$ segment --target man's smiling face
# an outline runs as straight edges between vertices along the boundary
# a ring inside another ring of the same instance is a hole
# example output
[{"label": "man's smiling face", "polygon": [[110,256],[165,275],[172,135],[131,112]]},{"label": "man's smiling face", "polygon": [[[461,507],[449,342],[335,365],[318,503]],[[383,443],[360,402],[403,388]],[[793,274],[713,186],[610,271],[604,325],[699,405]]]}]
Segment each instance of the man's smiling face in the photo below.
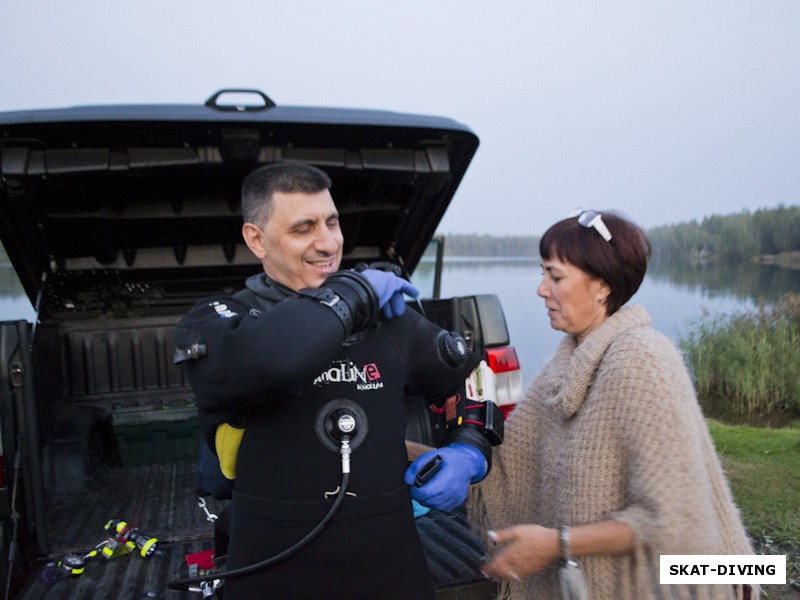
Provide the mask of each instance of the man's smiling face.
[{"label": "man's smiling face", "polygon": [[313,193],[288,193],[276,192],[273,196],[269,219],[262,228],[250,223],[244,225],[243,234],[250,248],[261,261],[268,276],[277,282],[295,291],[304,288],[318,288],[330,274],[338,270],[342,259],[343,236],[340,228],[338,211],[328,190]]}]

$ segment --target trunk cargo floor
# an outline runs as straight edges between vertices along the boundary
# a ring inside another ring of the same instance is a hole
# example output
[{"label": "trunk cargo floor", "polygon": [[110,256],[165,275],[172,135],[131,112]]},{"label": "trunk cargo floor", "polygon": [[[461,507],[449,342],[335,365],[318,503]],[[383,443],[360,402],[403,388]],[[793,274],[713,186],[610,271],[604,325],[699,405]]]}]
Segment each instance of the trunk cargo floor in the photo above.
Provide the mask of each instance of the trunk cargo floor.
[{"label": "trunk cargo floor", "polygon": [[[49,503],[46,519],[51,561],[57,561],[68,553],[84,554],[106,539],[105,524],[112,518],[123,520],[143,533],[158,538],[157,550],[145,559],[135,552],[107,560],[99,556],[89,559],[83,575],[63,577],[52,583],[46,580],[57,569],[42,564],[17,598],[21,600],[101,599],[114,598],[119,600],[201,598],[200,594],[168,590],[167,582],[186,576],[185,555],[213,548],[214,528],[198,505],[196,491],[196,471],[194,463],[179,462],[135,467],[103,469],[94,488],[72,494],[60,494]],[[494,586],[480,576],[479,567],[484,555],[483,547],[468,525],[462,511],[449,514],[433,511],[416,520],[436,586],[438,600],[484,598],[494,598]],[[206,497],[210,513],[218,514],[229,502]]]},{"label": "trunk cargo floor", "polygon": [[[53,583],[48,583],[45,578],[56,570],[43,565],[19,597],[30,599],[84,599],[199,598],[200,594],[190,594],[167,589],[166,582],[186,575],[185,555],[212,548],[214,543],[214,528],[198,504],[195,464],[179,462],[135,467],[102,469],[95,487],[73,494],[60,494],[49,503],[46,518],[51,560],[56,562],[67,553],[85,554],[106,538],[105,524],[112,518],[123,520],[147,535],[158,538],[157,550],[145,559],[135,552],[107,560],[99,556],[89,559],[82,575],[61,578]],[[211,513],[218,514],[227,503],[207,496],[206,502]]]}]

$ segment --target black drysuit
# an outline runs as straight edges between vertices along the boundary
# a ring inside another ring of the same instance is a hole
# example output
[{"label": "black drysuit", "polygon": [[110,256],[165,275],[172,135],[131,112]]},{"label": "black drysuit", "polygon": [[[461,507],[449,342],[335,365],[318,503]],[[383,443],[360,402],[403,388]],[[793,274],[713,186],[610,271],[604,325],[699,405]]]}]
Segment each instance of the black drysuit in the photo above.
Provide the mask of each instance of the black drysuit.
[{"label": "black drysuit", "polygon": [[[352,456],[348,494],[334,518],[314,541],[290,558],[251,575],[225,581],[225,600],[250,598],[405,599],[434,598],[433,583],[414,523],[408,488],[402,480],[407,464],[405,442],[407,395],[423,394],[431,403],[441,404],[479,362],[476,356],[456,368],[445,358],[440,344],[444,331],[413,310],[345,338],[343,324],[331,309],[310,298],[299,297],[262,274],[248,279],[245,295],[212,298],[197,304],[178,324],[177,345],[205,344],[206,356],[187,362],[187,372],[199,405],[201,422],[210,446],[218,423],[245,420],[246,428],[237,459],[228,570],[250,565],[285,550],[311,530],[327,511],[341,479],[340,455],[323,444],[315,426],[320,409],[334,398],[354,400],[367,416],[368,433]],[[253,300],[258,300],[259,310],[251,311]]]}]

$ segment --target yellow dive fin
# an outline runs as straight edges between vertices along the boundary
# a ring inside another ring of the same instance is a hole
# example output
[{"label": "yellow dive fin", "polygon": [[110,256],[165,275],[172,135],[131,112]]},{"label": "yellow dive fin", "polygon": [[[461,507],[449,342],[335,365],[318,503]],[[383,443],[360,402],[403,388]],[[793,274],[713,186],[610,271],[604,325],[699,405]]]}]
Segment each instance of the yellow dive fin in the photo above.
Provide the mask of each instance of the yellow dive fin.
[{"label": "yellow dive fin", "polygon": [[234,480],[236,477],[236,463],[239,448],[245,429],[235,427],[226,422],[217,427],[215,437],[215,445],[220,464],[221,472],[227,479]]}]

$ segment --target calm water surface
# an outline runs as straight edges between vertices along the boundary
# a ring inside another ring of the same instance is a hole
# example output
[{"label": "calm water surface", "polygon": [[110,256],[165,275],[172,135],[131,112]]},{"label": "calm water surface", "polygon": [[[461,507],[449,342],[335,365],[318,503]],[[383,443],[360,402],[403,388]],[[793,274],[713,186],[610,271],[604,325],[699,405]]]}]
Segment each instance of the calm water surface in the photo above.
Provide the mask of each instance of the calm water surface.
[{"label": "calm water surface", "polygon": [[[639,291],[629,302],[643,305],[653,321],[653,326],[678,343],[701,318],[753,310],[760,304],[773,302],[786,292],[800,293],[800,272],[769,266],[746,265],[738,267],[708,266],[701,267],[660,268],[652,265]],[[543,300],[535,294],[542,274],[538,261],[490,261],[462,259],[447,261],[442,280],[442,297],[475,293],[496,293],[503,305],[512,340],[521,361],[526,386],[555,350],[563,335],[550,327]]]},{"label": "calm water surface", "polygon": [[[630,302],[643,305],[651,316],[654,327],[677,342],[689,332],[696,322],[704,317],[754,310],[760,303],[772,303],[785,293],[800,293],[800,272],[769,266],[746,265],[739,267],[712,265],[693,267],[685,266],[669,268],[652,265],[640,289]],[[443,297],[488,293],[497,294],[501,299],[512,341],[521,362],[526,387],[555,350],[563,335],[550,327],[543,300],[536,295],[541,272],[538,260],[450,259],[445,262],[441,292]],[[0,265],[0,320],[34,319],[34,312],[10,265]],[[432,265],[422,262],[413,279],[421,289],[428,287]]]}]

